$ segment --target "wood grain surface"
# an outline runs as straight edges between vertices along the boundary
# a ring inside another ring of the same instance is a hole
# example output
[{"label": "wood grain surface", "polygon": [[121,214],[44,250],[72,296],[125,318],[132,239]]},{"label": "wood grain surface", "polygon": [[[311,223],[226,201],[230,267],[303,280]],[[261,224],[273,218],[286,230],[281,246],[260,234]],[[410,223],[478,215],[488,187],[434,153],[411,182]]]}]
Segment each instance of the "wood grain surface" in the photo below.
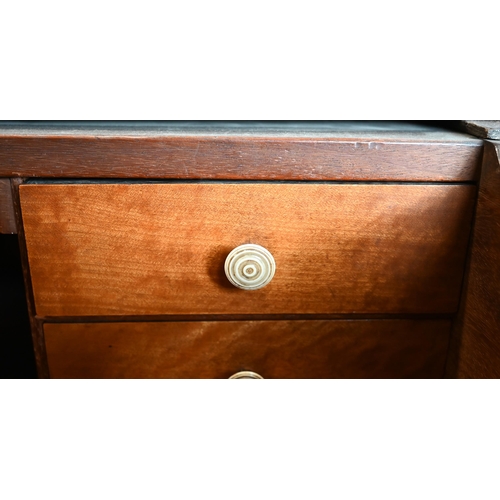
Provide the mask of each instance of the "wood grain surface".
[{"label": "wood grain surface", "polygon": [[454,325],[447,370],[447,377],[472,378],[500,378],[500,158],[500,142],[486,142],[484,159],[478,197],[468,276],[458,317]]},{"label": "wood grain surface", "polygon": [[473,138],[444,142],[436,142],[415,138],[407,141],[383,137],[357,138],[353,132],[354,138],[207,136],[124,137],[104,136],[91,137],[71,136],[0,136],[0,176],[98,178],[216,179],[253,180],[327,180],[443,181],[450,182],[471,181],[477,179],[482,151],[482,141]]},{"label": "wood grain surface", "polygon": [[[19,187],[37,315],[42,316],[205,314],[393,313],[453,313],[457,310],[476,187],[470,185],[302,184],[257,183],[159,184],[124,184],[29,184]],[[277,271],[271,283],[260,290],[248,291],[235,288],[227,280],[223,271],[225,258],[232,249],[244,243],[255,243],[266,247],[276,259]]]},{"label": "wood grain surface", "polygon": [[379,321],[285,321],[130,323],[44,324],[50,374],[54,378],[227,378],[239,371],[248,370],[256,372],[265,378],[441,378],[443,374],[450,327],[450,321],[383,320]]},{"label": "wood grain surface", "polygon": [[17,234],[17,230],[14,211],[14,208],[11,191],[11,184],[10,179],[0,179],[0,234]]}]

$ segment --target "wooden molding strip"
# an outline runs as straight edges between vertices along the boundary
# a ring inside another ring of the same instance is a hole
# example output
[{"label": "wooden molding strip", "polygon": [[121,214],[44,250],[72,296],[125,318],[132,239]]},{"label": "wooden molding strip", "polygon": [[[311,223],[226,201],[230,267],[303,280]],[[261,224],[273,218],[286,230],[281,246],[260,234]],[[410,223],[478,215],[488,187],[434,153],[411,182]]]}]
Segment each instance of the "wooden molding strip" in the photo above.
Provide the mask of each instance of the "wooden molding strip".
[{"label": "wooden molding strip", "polygon": [[262,137],[218,137],[174,136],[154,137],[0,136],[0,177],[95,178],[213,179],[258,180],[419,181],[462,182],[477,180],[483,150],[482,141],[476,139],[451,142],[413,141],[408,142],[383,139],[365,139]]}]

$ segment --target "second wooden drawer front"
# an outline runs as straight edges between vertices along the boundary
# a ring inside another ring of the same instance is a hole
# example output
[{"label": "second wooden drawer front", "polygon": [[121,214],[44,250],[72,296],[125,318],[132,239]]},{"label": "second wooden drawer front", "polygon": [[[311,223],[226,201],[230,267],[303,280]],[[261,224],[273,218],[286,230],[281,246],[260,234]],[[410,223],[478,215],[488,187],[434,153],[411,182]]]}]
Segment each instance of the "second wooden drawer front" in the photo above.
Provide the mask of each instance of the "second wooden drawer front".
[{"label": "second wooden drawer front", "polygon": [[443,375],[450,325],[450,321],[442,320],[321,320],[283,321],[245,321],[136,323],[48,324],[44,326],[50,375],[54,378],[227,378],[240,371],[253,371],[265,378],[403,378],[407,377],[438,378]]},{"label": "second wooden drawer front", "polygon": [[[21,186],[20,194],[31,276],[37,314],[44,316],[152,315],[176,314],[393,313],[453,313],[457,308],[470,226],[475,188],[467,185],[313,184],[237,184],[30,184]],[[254,243],[266,247],[276,259],[276,273],[272,281],[261,290],[245,291],[233,287],[224,276],[224,260],[232,248],[245,243]]]}]

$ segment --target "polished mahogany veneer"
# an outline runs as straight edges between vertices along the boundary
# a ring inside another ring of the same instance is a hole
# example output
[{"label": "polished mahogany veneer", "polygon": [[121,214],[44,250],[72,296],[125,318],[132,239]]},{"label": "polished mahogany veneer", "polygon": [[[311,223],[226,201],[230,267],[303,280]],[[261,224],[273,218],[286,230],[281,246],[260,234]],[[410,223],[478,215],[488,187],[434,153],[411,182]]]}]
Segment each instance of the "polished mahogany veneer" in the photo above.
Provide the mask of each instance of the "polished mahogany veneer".
[{"label": "polished mahogany veneer", "polygon": [[45,324],[45,335],[51,376],[59,378],[227,378],[241,371],[252,371],[265,378],[361,378],[365,377],[390,378],[411,378],[442,377],[449,335],[450,321],[440,320],[417,321],[413,320],[302,320],[282,321],[220,321],[129,323]]},{"label": "polished mahogany veneer", "polygon": [[[453,313],[457,310],[476,187],[468,185],[290,184],[192,184],[169,184],[28,184],[20,187],[21,204],[37,315],[45,316],[204,314],[403,313]],[[276,262],[276,272],[271,282],[261,290],[243,291],[231,285],[224,274],[224,260],[231,250],[243,243],[255,243],[268,248]]]}]

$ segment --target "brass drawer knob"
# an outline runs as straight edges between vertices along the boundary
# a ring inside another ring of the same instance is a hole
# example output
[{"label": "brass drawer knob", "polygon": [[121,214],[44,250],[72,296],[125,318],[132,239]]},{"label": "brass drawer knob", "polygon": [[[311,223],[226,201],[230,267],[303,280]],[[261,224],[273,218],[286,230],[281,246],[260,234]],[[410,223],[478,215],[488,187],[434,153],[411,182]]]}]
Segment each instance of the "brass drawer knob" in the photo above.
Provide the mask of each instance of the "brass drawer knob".
[{"label": "brass drawer knob", "polygon": [[262,246],[254,244],[245,244],[237,247],[230,252],[226,259],[224,269],[228,280],[236,287],[246,290],[254,290],[262,288],[268,284],[274,276],[276,268],[275,260],[270,252]]},{"label": "brass drawer knob", "polygon": [[251,371],[241,371],[236,373],[229,377],[229,379],[263,379],[263,377],[256,373]]}]

